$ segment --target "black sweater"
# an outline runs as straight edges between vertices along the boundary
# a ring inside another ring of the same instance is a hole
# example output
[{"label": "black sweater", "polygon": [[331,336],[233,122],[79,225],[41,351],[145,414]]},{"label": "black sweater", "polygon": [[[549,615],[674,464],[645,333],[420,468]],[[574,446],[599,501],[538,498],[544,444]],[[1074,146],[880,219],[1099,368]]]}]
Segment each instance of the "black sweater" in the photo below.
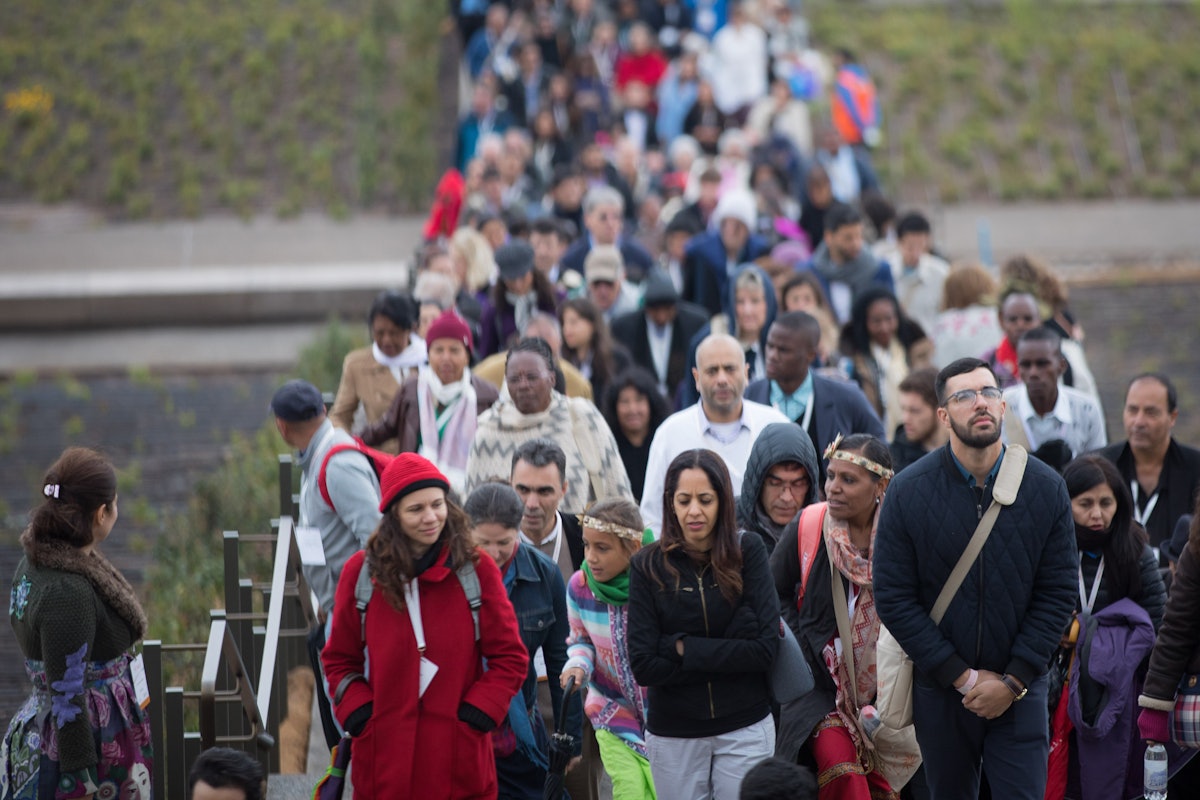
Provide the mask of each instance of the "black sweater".
[{"label": "black sweater", "polygon": [[[767,675],[777,651],[779,634],[779,608],[769,570],[765,545],[758,536],[741,536],[743,552],[743,595],[733,604],[722,595],[708,563],[698,563],[679,550],[664,554],[656,542],[633,556],[630,582],[628,650],[635,679],[649,690],[647,729],[656,735],[684,738],[699,738],[727,733],[754,724],[770,714],[770,692]],[[679,572],[678,580],[665,569],[665,559]],[[684,656],[677,655],[675,641],[684,639]]]}]

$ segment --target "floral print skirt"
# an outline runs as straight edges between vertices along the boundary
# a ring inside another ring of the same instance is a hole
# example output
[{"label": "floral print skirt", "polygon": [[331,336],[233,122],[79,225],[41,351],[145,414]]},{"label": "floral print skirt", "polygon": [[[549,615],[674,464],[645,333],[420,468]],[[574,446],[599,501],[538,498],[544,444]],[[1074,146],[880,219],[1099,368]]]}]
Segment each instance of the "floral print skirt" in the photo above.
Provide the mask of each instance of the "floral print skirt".
[{"label": "floral print skirt", "polygon": [[95,786],[88,786],[87,772],[60,772],[58,765],[58,746],[52,711],[52,693],[41,661],[26,660],[26,670],[35,689],[10,723],[0,748],[0,800],[55,800],[85,796],[92,790],[98,800],[151,800],[152,749],[148,714],[136,702],[130,666],[132,652],[107,662],[88,662],[84,678],[85,703],[99,755]]}]

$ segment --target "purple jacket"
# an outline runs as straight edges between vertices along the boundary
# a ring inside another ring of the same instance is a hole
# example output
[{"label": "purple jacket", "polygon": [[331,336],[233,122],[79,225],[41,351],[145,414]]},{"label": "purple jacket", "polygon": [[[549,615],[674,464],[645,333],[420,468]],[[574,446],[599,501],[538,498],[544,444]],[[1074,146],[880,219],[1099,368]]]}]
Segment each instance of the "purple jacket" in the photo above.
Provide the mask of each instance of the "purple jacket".
[{"label": "purple jacket", "polygon": [[1113,787],[1126,786],[1121,798],[1136,798],[1142,795],[1141,760],[1142,752],[1136,724],[1138,695],[1141,682],[1138,668],[1154,647],[1155,633],[1147,611],[1131,599],[1123,598],[1088,617],[1081,617],[1082,624],[1074,662],[1071,668],[1068,713],[1074,728],[1080,768],[1081,796],[1087,800],[1113,797]]}]

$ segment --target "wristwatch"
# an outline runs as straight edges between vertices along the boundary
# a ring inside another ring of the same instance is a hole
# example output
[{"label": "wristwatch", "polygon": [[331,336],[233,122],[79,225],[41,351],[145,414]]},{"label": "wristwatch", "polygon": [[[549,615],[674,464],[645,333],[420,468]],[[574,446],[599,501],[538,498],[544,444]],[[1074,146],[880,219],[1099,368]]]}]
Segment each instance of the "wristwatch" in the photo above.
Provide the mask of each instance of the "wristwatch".
[{"label": "wristwatch", "polygon": [[1013,702],[1019,701],[1025,697],[1028,692],[1028,687],[1019,686],[1016,680],[1006,673],[1001,676],[1001,680],[1008,689],[1013,693],[1014,697]]}]

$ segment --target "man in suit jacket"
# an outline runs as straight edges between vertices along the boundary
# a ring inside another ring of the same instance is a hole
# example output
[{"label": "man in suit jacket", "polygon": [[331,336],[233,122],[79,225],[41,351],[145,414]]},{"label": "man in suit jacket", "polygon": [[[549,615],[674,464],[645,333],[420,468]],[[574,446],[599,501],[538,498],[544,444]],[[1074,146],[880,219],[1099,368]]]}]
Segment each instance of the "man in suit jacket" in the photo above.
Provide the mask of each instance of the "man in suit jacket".
[{"label": "man in suit jacket", "polygon": [[1179,444],[1171,433],[1178,416],[1177,393],[1174,385],[1165,374],[1147,373],[1135,377],[1128,387],[1123,413],[1123,420],[1127,441],[1114,444],[1096,452],[1114,463],[1130,486],[1134,504],[1134,519],[1148,531],[1150,544],[1160,556],[1160,566],[1166,567],[1167,559],[1160,549],[1171,537],[1177,521],[1181,516],[1192,512],[1200,486],[1200,450]]},{"label": "man in suit jacket", "polygon": [[687,376],[687,354],[689,342],[709,320],[702,308],[681,301],[672,281],[666,273],[657,268],[648,275],[643,296],[644,308],[624,315],[614,320],[611,326],[613,338],[629,350],[632,363],[648,368],[657,378],[660,389],[668,399],[673,397],[679,385]]},{"label": "man in suit jacket", "polygon": [[[746,399],[773,406],[808,432],[819,456],[838,434],[868,433],[886,442],[887,438],[883,425],[863,393],[855,384],[819,376],[809,368],[816,357],[820,336],[820,323],[808,313],[796,311],[780,315],[769,329],[766,346],[766,378],[750,383],[745,392]],[[820,458],[820,486],[823,490],[825,475],[824,460]]]}]

